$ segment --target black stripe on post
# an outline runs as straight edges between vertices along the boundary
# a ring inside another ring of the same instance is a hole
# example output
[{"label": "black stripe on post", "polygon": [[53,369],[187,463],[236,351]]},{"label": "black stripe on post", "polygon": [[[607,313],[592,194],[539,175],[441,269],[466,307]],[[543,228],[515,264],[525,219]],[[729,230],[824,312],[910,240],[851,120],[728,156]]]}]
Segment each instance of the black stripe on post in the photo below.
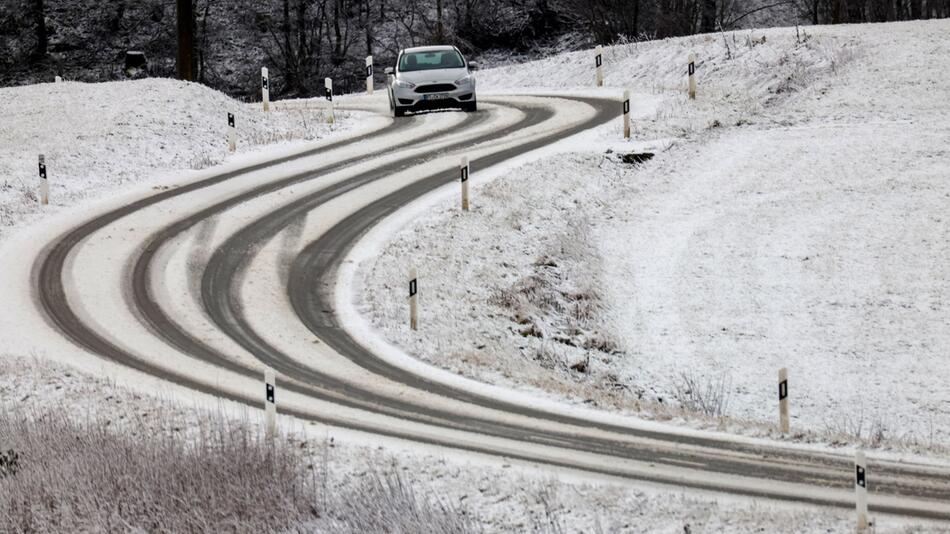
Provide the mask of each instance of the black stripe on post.
[{"label": "black stripe on post", "polygon": [[325,91],[325,96],[327,101],[332,101],[333,98],[332,91],[330,88],[326,88]]},{"label": "black stripe on post", "polygon": [[787,385],[787,380],[784,380],[780,382],[779,387],[779,400],[783,400],[788,396]]},{"label": "black stripe on post", "polygon": [[414,279],[410,281],[409,286],[409,296],[412,297],[416,295],[417,291],[417,281],[418,280]]},{"label": "black stripe on post", "polygon": [[41,179],[46,180],[47,178],[47,174],[46,165],[43,163],[39,163],[39,175]]},{"label": "black stripe on post", "polygon": [[270,384],[266,384],[266,398],[267,402],[271,403],[275,403],[275,387]]},{"label": "black stripe on post", "polygon": [[858,465],[856,468],[856,485],[866,489],[866,475],[865,470],[863,466]]},{"label": "black stripe on post", "polygon": [[695,64],[692,62],[690,62],[688,66],[688,74],[691,76],[695,74]]},{"label": "black stripe on post", "polygon": [[465,182],[468,180],[469,176],[469,170],[467,166],[463,167],[461,167],[460,176],[461,182]]},{"label": "black stripe on post", "polygon": [[228,125],[233,128],[235,125],[235,118],[233,114],[232,113],[228,113]]},{"label": "black stripe on post", "polygon": [[623,113],[625,114],[629,114],[630,110],[630,101],[626,99],[623,103]]},{"label": "black stripe on post", "polygon": [[601,67],[602,65],[602,56],[598,54],[598,55],[595,56],[595,66],[597,67]]},{"label": "black stripe on post", "polygon": [[268,80],[266,77],[262,77],[262,89],[266,90],[267,88],[268,90]]},{"label": "black stripe on post", "polygon": [[373,76],[373,65],[371,64],[366,66],[366,75],[368,78]]}]

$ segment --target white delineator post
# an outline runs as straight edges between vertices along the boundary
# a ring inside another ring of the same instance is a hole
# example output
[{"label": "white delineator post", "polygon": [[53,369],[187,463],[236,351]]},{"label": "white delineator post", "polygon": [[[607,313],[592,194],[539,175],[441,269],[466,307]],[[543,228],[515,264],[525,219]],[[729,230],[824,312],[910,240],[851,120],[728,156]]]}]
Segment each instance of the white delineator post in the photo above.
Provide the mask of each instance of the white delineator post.
[{"label": "white delineator post", "polygon": [[467,156],[463,156],[461,159],[460,168],[461,198],[462,211],[469,211],[469,188],[470,166],[469,160]]},{"label": "white delineator post", "polygon": [[602,46],[598,45],[595,50],[596,87],[602,87],[604,82],[603,65],[603,53]]},{"label": "white delineator post", "polygon": [[270,108],[269,95],[269,73],[267,68],[263,67],[261,70],[262,86],[262,103],[264,112],[268,112]]},{"label": "white delineator post", "polygon": [[410,327],[413,331],[418,329],[418,305],[417,301],[418,297],[417,292],[418,292],[417,281],[417,271],[414,267],[410,269],[409,293],[410,315]]},{"label": "white delineator post", "polygon": [[623,96],[623,134],[625,139],[628,140],[631,138],[630,109],[630,95],[629,90],[625,90]]},{"label": "white delineator post", "polygon": [[55,75],[54,82],[56,83],[60,83],[63,81],[62,77],[57,75],[56,77]]},{"label": "white delineator post", "polygon": [[371,96],[374,92],[374,83],[373,60],[373,56],[371,55],[366,57],[366,86],[367,94]]},{"label": "white delineator post", "polygon": [[786,434],[789,432],[788,399],[788,390],[787,369],[782,367],[779,371],[778,388],[780,420],[779,429],[781,433]]},{"label": "white delineator post", "polygon": [[867,464],[864,452],[860,450],[856,452],[855,463],[855,486],[856,496],[857,532],[864,532],[869,528],[867,493]]},{"label": "white delineator post", "polygon": [[688,80],[689,84],[688,88],[689,98],[692,99],[696,99],[696,88],[695,65],[696,58],[694,54],[690,53],[688,60]]},{"label": "white delineator post", "polygon": [[228,119],[228,147],[230,152],[236,152],[236,135],[235,118],[234,114],[229,112],[227,115]]},{"label": "white delineator post", "polygon": [[326,99],[329,103],[330,110],[330,114],[328,122],[332,125],[335,121],[335,117],[333,100],[332,79],[328,77],[325,80],[325,95]]},{"label": "white delineator post", "polygon": [[48,205],[49,201],[49,188],[47,176],[47,170],[45,160],[45,155],[40,154],[38,158],[38,163],[40,186],[40,201],[42,205]]},{"label": "white delineator post", "polygon": [[276,380],[274,371],[270,369],[265,369],[265,434],[268,439],[273,439],[276,434]]}]

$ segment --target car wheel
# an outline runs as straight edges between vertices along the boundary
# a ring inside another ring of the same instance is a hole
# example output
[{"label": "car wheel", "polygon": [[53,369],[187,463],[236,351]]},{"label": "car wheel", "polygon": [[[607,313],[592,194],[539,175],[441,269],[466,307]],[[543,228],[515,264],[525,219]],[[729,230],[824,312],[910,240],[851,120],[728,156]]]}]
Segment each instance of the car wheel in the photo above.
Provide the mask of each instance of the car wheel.
[{"label": "car wheel", "polygon": [[466,112],[473,112],[477,111],[477,101],[471,101],[473,102],[468,102],[463,104],[463,110]]},{"label": "car wheel", "polygon": [[395,106],[393,110],[394,117],[402,117],[405,115],[406,111],[404,107],[396,106]]}]

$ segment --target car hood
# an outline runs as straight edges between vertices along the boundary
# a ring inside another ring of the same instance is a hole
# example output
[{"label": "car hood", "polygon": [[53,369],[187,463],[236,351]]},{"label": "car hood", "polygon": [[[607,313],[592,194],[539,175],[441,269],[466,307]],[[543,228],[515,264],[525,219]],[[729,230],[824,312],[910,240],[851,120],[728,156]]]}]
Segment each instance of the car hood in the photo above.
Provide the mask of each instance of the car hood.
[{"label": "car hood", "polygon": [[467,68],[463,67],[461,68],[422,70],[418,71],[398,72],[398,79],[419,85],[434,83],[452,83],[468,74]]}]

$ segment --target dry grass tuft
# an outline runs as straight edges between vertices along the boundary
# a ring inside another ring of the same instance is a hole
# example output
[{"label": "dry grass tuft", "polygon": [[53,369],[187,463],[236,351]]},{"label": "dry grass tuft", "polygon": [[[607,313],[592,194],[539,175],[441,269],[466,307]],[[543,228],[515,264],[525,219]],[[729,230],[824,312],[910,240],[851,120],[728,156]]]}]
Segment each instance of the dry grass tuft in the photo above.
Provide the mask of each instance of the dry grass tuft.
[{"label": "dry grass tuft", "polygon": [[168,430],[153,430],[143,421],[128,421],[120,426],[104,424],[93,417],[71,418],[69,407],[42,413],[22,413],[6,405],[0,414],[0,443],[19,457],[13,464],[5,459],[0,474],[0,532],[275,532],[472,532],[474,522],[465,514],[414,492],[396,473],[346,487],[342,493],[326,494],[325,473],[319,477],[310,450],[281,437],[271,444],[256,430],[259,425],[211,415],[187,432],[171,423]]}]

